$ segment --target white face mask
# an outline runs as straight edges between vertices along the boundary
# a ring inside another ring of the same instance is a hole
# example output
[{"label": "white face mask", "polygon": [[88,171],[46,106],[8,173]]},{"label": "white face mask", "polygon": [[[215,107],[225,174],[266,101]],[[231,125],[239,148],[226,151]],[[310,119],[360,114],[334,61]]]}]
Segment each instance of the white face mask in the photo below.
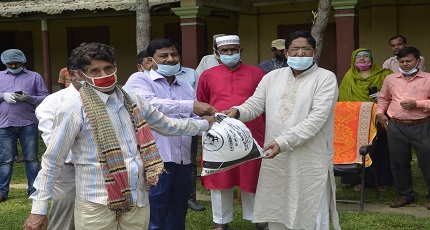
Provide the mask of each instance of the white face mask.
[{"label": "white face mask", "polygon": [[405,72],[407,71],[405,71],[401,68],[399,66],[399,70],[402,74],[407,75],[411,75],[417,72],[418,71],[417,67],[418,65],[418,61],[416,65],[413,69],[410,69],[412,70]]}]

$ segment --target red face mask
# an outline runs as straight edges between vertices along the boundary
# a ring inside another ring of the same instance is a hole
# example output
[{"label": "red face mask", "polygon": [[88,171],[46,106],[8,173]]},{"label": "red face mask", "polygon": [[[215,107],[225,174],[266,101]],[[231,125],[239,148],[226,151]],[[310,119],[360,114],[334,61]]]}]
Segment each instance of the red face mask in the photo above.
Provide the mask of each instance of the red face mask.
[{"label": "red face mask", "polygon": [[82,72],[83,74],[89,81],[87,81],[92,87],[102,92],[107,92],[113,90],[116,84],[117,80],[116,71],[114,73],[107,75],[93,78],[89,77]]}]

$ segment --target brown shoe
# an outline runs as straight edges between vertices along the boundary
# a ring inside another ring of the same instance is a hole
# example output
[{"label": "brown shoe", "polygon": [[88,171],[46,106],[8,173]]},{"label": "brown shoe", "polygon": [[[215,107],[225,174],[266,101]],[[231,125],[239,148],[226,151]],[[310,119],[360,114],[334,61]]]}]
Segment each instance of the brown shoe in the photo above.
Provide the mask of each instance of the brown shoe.
[{"label": "brown shoe", "polygon": [[413,203],[415,200],[414,196],[413,198],[407,199],[403,198],[399,198],[391,203],[390,206],[392,208],[397,208],[402,207],[409,204]]},{"label": "brown shoe", "polygon": [[0,203],[5,201],[8,199],[4,196],[0,196]]}]

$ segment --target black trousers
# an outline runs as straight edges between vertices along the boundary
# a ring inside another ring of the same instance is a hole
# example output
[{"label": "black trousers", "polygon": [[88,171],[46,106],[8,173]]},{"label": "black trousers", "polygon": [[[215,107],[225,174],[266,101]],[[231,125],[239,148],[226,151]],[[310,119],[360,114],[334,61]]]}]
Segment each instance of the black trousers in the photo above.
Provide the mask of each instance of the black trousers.
[{"label": "black trousers", "polygon": [[399,197],[409,199],[416,196],[415,195],[412,184],[411,161],[412,159],[411,146],[413,146],[415,150],[419,167],[424,177],[424,179],[428,189],[427,200],[430,201],[430,126],[430,122],[410,126],[389,122],[387,131],[390,154],[390,161],[392,173],[396,184]]},{"label": "black trousers", "polygon": [[197,169],[197,162],[196,162],[198,146],[198,136],[193,136],[192,139],[191,148],[191,152],[190,156],[191,160],[191,190],[190,199],[195,199],[196,193],[196,187]]}]

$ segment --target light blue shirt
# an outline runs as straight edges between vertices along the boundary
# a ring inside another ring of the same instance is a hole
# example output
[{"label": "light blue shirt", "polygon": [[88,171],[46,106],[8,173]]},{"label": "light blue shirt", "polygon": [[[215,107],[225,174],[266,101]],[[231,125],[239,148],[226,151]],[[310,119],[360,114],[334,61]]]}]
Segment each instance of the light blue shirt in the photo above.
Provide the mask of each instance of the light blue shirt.
[{"label": "light blue shirt", "polygon": [[181,70],[175,75],[177,79],[178,79],[189,84],[194,90],[195,91],[196,91],[198,84],[199,76],[197,72],[193,69],[185,67],[182,66]]},{"label": "light blue shirt", "polygon": [[[123,89],[128,92],[132,92],[137,94],[149,102],[166,116],[173,118],[194,118],[201,119],[193,113],[194,100],[196,102],[195,92],[190,85],[180,80],[179,80],[177,76],[171,85],[167,82],[166,78],[159,74],[152,69],[148,74],[141,72],[137,72],[132,74],[124,86]],[[154,132],[153,133],[155,141],[163,162],[172,162],[185,165],[191,163],[190,157],[191,141],[191,136],[174,136],[167,137]]]}]

